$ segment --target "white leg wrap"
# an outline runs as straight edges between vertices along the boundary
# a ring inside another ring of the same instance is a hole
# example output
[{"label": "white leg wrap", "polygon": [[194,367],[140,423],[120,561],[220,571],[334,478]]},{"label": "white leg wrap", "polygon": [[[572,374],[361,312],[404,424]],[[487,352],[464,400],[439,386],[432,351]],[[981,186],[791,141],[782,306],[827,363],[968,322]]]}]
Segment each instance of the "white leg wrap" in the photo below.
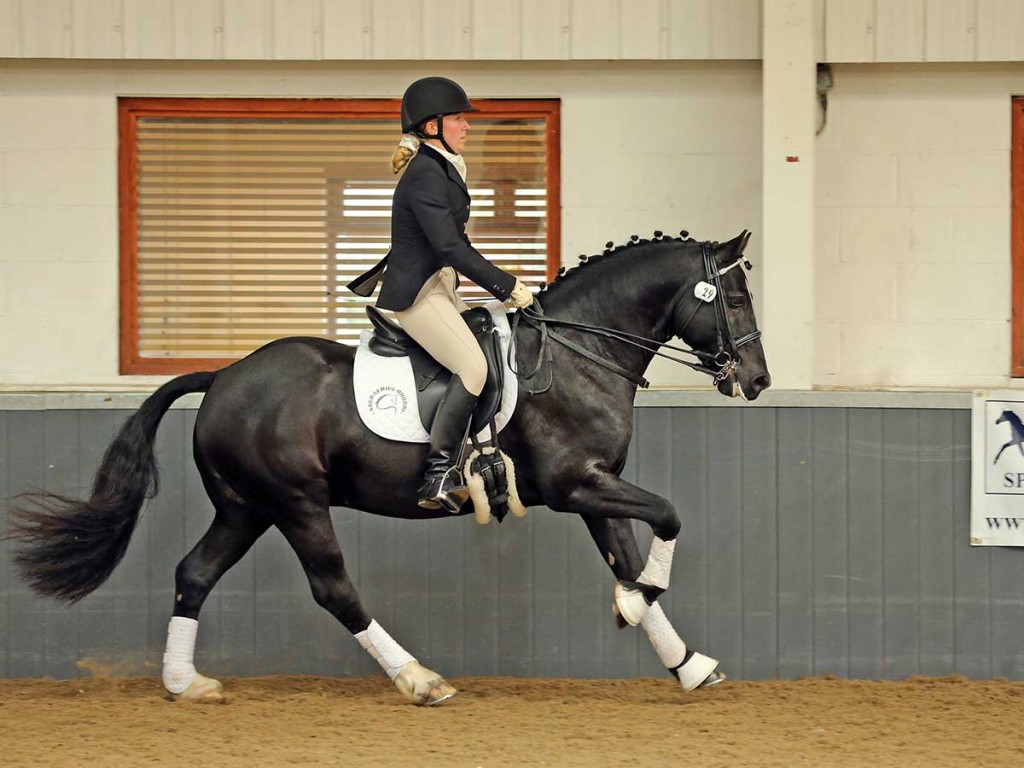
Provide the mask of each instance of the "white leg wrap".
[{"label": "white leg wrap", "polygon": [[[637,583],[654,586],[664,590],[668,589],[676,540],[665,541],[655,536],[652,542],[647,562],[644,569],[638,578]],[[641,589],[624,586],[620,581],[615,588],[615,610],[628,624],[634,626],[641,622],[649,610]]]},{"label": "white leg wrap", "polygon": [[388,676],[393,680],[399,673],[402,667],[416,659],[399,645],[376,621],[372,620],[368,628],[362,632],[356,633],[355,637],[361,646],[377,661]]},{"label": "white leg wrap", "polygon": [[717,660],[696,652],[691,653],[685,664],[682,663],[687,653],[687,646],[675,631],[658,602],[654,602],[641,622],[660,660],[667,668],[675,673],[684,692],[689,692],[705,684],[718,667]]},{"label": "white leg wrap", "polygon": [[168,629],[166,646],[163,661],[162,681],[166,689],[173,694],[183,693],[195,679],[197,674],[194,664],[194,651],[198,627],[198,622],[192,619],[176,616],[171,618]]},{"label": "white leg wrap", "polygon": [[656,653],[664,666],[671,670],[678,667],[684,659],[687,649],[685,642],[679,637],[658,602],[654,602],[640,623],[645,630]]},{"label": "white leg wrap", "polygon": [[673,558],[676,540],[663,541],[659,538],[655,537],[652,542],[647,562],[643,571],[638,579],[639,582],[652,585],[666,590],[669,585]]}]

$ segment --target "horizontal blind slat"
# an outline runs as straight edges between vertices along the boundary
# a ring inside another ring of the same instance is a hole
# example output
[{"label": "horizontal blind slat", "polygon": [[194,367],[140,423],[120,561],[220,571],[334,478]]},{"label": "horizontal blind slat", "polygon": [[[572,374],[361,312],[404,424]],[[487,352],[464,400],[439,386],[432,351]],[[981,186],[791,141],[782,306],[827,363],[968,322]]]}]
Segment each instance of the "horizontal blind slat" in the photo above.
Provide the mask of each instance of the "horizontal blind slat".
[{"label": "horizontal blind slat", "polygon": [[[373,301],[349,295],[343,285],[377,262],[389,247],[391,198],[397,182],[387,166],[397,138],[394,118],[341,117],[177,116],[139,118],[137,125],[137,304],[140,354],[144,357],[237,357],[279,336],[313,334],[353,344],[367,324],[364,308]],[[544,119],[476,118],[466,155],[474,198],[469,230],[475,246],[495,264],[533,282],[544,280],[547,268],[545,209],[547,127]],[[468,301],[491,298],[487,292],[465,281],[459,291]]]}]

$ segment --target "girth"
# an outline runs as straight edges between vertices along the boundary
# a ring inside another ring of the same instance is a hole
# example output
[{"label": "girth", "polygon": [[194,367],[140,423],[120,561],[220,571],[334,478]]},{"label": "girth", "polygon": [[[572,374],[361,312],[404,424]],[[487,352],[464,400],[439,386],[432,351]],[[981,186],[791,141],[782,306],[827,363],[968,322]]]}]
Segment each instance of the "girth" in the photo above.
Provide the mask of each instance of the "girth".
[{"label": "girth", "polygon": [[[425,429],[429,432],[438,407],[445,393],[452,374],[432,357],[398,324],[381,313],[376,307],[367,306],[366,311],[374,332],[367,346],[373,353],[385,357],[409,357],[416,385],[420,419]],[[479,344],[487,364],[487,378],[472,418],[472,434],[476,434],[489,424],[500,408],[504,381],[504,368],[498,335],[495,331],[494,322],[488,310],[482,307],[475,307],[461,314]]]}]

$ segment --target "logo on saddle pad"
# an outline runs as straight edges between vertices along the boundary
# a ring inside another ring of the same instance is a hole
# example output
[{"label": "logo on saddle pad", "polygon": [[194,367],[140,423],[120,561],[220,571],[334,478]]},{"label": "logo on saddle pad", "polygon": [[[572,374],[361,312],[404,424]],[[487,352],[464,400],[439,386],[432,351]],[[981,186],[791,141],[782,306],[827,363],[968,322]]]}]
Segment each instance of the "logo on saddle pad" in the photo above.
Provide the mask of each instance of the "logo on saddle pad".
[{"label": "logo on saddle pad", "polygon": [[375,413],[389,411],[396,415],[400,415],[406,413],[408,406],[408,399],[403,391],[393,386],[380,386],[372,392],[367,401],[369,413]]}]

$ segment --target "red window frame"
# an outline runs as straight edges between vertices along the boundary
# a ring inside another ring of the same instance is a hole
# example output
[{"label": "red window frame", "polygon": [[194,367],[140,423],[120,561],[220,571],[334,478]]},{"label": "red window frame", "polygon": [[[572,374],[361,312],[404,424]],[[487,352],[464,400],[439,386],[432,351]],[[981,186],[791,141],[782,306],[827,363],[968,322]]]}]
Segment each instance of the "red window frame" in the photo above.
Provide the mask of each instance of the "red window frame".
[{"label": "red window frame", "polygon": [[[251,117],[271,119],[315,119],[346,118],[393,119],[396,123],[396,143],[402,103],[395,99],[210,99],[125,97],[118,100],[119,159],[119,231],[120,235],[119,296],[120,374],[178,374],[225,367],[238,358],[162,358],[142,357],[139,350],[138,304],[138,202],[137,123],[142,117]],[[547,195],[549,214],[547,224],[547,279],[552,280],[560,265],[561,220],[560,183],[560,101],[547,99],[530,100],[474,99],[481,117],[543,119],[546,123],[547,147]]]}]

